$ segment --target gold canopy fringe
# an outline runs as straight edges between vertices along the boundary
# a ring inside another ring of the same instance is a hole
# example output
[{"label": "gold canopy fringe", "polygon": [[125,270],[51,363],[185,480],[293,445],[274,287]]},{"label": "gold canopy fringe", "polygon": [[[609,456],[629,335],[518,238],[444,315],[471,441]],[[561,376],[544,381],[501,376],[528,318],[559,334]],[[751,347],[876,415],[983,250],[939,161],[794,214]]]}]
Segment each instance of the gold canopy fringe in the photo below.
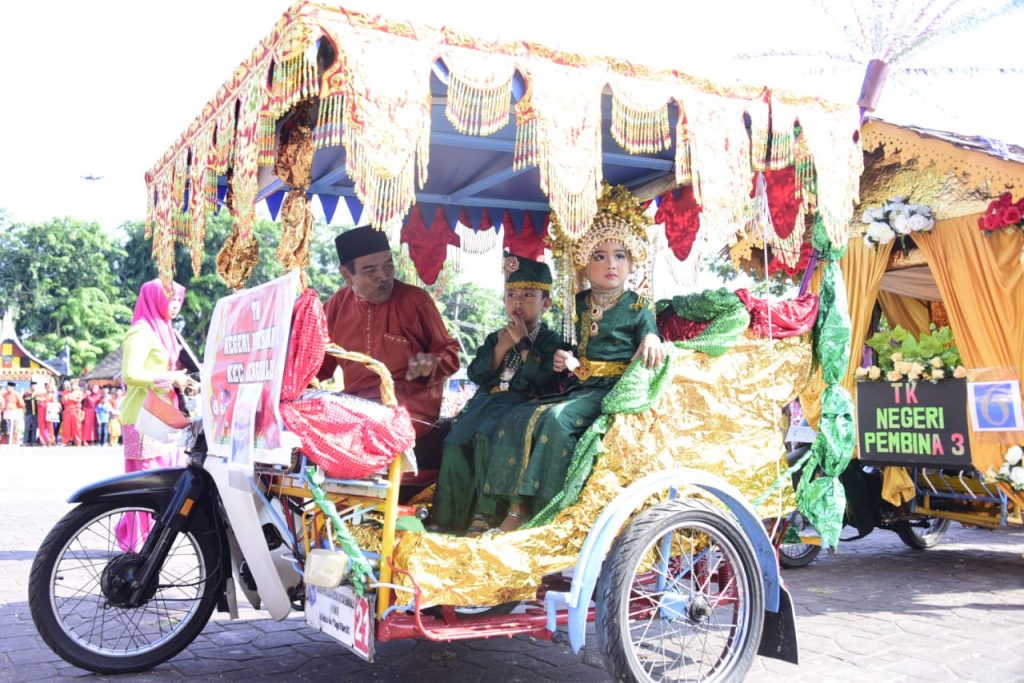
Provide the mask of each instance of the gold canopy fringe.
[{"label": "gold canopy fringe", "polygon": [[210,205],[211,192],[215,192],[216,177],[210,172],[208,162],[210,152],[212,127],[207,127],[196,139],[192,152],[192,164],[190,176],[189,214],[188,237],[187,242],[190,252],[193,275],[199,277],[204,251],[207,215]]},{"label": "gold canopy fringe", "polygon": [[263,112],[259,117],[258,130],[258,166],[269,166],[274,164],[276,154],[276,121],[275,117],[267,112]]},{"label": "gold canopy fringe", "polygon": [[751,167],[754,172],[763,172],[767,167],[767,160],[769,153],[769,147],[771,139],[771,124],[770,111],[768,107],[751,107],[746,111],[751,120]]},{"label": "gold canopy fringe", "polygon": [[613,93],[612,104],[611,133],[614,140],[626,151],[634,154],[659,152],[669,148],[671,142],[667,107],[663,105],[655,109],[643,110],[632,107]]},{"label": "gold canopy fringe", "polygon": [[362,143],[346,129],[344,136],[346,152],[346,171],[353,180],[357,197],[364,207],[363,216],[369,219],[374,226],[383,229],[393,228],[396,222],[400,222],[402,218],[415,202],[415,159],[411,155],[397,175],[389,177],[380,172],[364,153]]},{"label": "gold canopy fringe", "polygon": [[235,111],[234,102],[225,105],[218,114],[216,120],[216,125],[209,163],[211,169],[217,176],[225,174],[229,166],[234,145],[235,127]]},{"label": "gold canopy fringe", "polygon": [[538,125],[536,111],[533,107],[531,90],[528,85],[527,93],[515,104],[516,133],[513,162],[513,170],[517,171],[538,163]]},{"label": "gold canopy fringe", "polygon": [[852,106],[842,115],[825,111],[818,106],[806,105],[799,109],[799,119],[808,150],[813,157],[816,171],[816,184],[817,206],[830,241],[836,247],[844,246],[848,238],[848,226],[853,216],[853,210],[859,199],[859,182],[863,167],[863,153],[859,143],[853,140],[860,126],[860,113],[856,106]]},{"label": "gold canopy fringe", "polygon": [[344,113],[344,98],[342,94],[333,94],[320,99],[318,114],[314,135],[314,144],[316,149],[341,145],[342,140],[342,133]]},{"label": "gold canopy fringe", "polygon": [[675,171],[677,186],[692,183],[692,170],[690,152],[690,138],[687,120],[681,103],[677,103],[679,107],[679,116],[676,128]]},{"label": "gold canopy fringe", "polygon": [[236,221],[216,259],[217,273],[230,289],[237,290],[243,288],[259,259],[259,246],[255,236],[250,233],[246,236],[242,235],[240,223]]},{"label": "gold canopy fringe", "polygon": [[258,190],[258,131],[267,65],[263,65],[255,70],[243,91],[243,97],[240,103],[230,183],[233,201],[230,207],[236,219],[236,225],[242,239],[250,237],[254,218],[254,204]]},{"label": "gold canopy fringe", "polygon": [[445,114],[456,130],[463,134],[484,136],[492,134],[507,125],[510,110],[512,77],[496,88],[487,88],[476,86],[463,80],[456,72],[450,71]]},{"label": "gold canopy fringe", "polygon": [[460,222],[456,228],[456,233],[459,237],[461,246],[461,250],[468,254],[477,255],[487,253],[494,249],[498,241],[498,235],[497,231],[493,229],[483,230],[474,230],[472,227],[464,225]]},{"label": "gold canopy fringe", "polygon": [[272,81],[267,110],[270,114],[272,119],[276,119],[286,112],[298,101],[316,96],[321,92],[316,63],[308,59],[305,50],[292,57],[279,61],[274,64]]},{"label": "gold canopy fringe", "polygon": [[176,243],[188,243],[188,227],[189,219],[184,206],[187,182],[189,173],[188,162],[189,148],[181,148],[172,170],[171,193],[172,208],[171,213],[171,232]]}]

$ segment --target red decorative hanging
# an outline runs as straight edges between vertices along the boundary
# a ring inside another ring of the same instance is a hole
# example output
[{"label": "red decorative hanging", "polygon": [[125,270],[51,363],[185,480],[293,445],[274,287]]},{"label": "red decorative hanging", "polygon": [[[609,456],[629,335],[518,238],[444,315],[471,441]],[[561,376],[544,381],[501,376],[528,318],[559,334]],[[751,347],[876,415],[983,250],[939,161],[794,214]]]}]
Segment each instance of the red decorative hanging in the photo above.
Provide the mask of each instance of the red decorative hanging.
[{"label": "red decorative hanging", "polygon": [[524,214],[521,231],[517,234],[508,211],[503,212],[503,228],[504,232],[503,247],[508,252],[533,260],[543,260],[545,244],[544,237],[547,231],[547,221],[541,228],[537,229],[529,212]]},{"label": "red decorative hanging", "polygon": [[787,275],[792,276],[804,272],[807,268],[812,250],[812,246],[810,242],[803,242],[801,246],[799,259],[795,266],[790,267],[781,259],[776,256],[772,258],[768,265],[768,272],[770,276],[780,271],[784,271]]},{"label": "red decorative hanging", "polygon": [[[791,300],[772,302],[753,296],[747,289],[738,289],[735,293],[743,302],[751,316],[750,329],[757,337],[778,339],[802,335],[808,332],[813,328],[818,312],[819,298],[816,294],[808,292]],[[769,307],[771,314],[769,325]]]},{"label": "red decorative hanging", "polygon": [[784,239],[788,238],[794,230],[801,202],[796,183],[796,170],[794,166],[788,166],[778,170],[768,170],[764,171],[767,199],[773,227],[779,238]]},{"label": "red decorative hanging", "polygon": [[460,246],[460,239],[449,227],[448,219],[439,205],[428,228],[426,224],[419,206],[414,205],[401,231],[400,242],[408,245],[410,256],[415,266],[419,277],[424,284],[434,285],[445,261],[448,245]]},{"label": "red decorative hanging", "polygon": [[684,261],[688,258],[700,226],[700,218],[701,208],[695,199],[692,185],[685,185],[678,191],[678,197],[674,191],[661,195],[659,207],[655,215],[655,223],[664,225],[669,246],[678,260]]}]

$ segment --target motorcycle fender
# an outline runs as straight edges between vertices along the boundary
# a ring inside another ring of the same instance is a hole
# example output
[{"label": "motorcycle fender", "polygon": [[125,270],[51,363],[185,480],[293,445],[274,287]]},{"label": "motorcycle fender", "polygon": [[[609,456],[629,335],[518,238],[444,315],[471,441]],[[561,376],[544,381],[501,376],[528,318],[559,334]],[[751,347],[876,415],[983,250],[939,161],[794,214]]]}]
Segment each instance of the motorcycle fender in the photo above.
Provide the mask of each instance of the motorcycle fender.
[{"label": "motorcycle fender", "polygon": [[143,495],[156,498],[166,504],[173,496],[177,483],[184,468],[172,468],[148,470],[117,476],[88,485],[77,491],[69,498],[68,503],[87,503],[105,499]]},{"label": "motorcycle fender", "polygon": [[779,608],[777,612],[765,611],[765,619],[758,654],[762,656],[778,659],[794,664],[798,664],[798,649],[794,610],[792,599],[786,587],[781,585],[779,597]]}]

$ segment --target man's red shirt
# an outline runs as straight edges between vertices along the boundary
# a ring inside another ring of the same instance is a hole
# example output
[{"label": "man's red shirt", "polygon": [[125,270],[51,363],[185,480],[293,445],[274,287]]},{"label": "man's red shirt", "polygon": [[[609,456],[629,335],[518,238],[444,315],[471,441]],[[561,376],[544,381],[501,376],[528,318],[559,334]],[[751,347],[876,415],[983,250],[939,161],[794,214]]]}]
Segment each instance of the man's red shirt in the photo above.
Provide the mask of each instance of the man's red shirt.
[{"label": "man's red shirt", "polygon": [[[459,368],[459,343],[448,334],[433,299],[422,289],[396,280],[391,297],[383,304],[374,304],[356,296],[351,286],[340,289],[328,300],[325,309],[331,341],[349,351],[359,352],[381,361],[388,367],[394,379],[396,397],[413,418],[417,436],[425,435],[438,417],[446,379]],[[378,377],[362,365],[348,361],[341,361],[345,379],[344,392],[376,400],[380,398]],[[409,359],[421,351],[437,357],[439,362],[432,376],[410,380],[406,379]],[[332,357],[326,357],[319,374],[320,379],[330,378],[338,362]]]}]

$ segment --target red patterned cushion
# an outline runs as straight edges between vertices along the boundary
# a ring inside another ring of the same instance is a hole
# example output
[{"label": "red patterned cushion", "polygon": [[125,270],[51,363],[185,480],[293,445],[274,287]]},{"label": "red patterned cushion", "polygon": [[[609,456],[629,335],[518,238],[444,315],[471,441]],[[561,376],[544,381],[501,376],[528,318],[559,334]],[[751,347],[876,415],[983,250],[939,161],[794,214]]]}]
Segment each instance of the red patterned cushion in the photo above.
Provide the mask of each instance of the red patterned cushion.
[{"label": "red patterned cushion", "polygon": [[328,341],[328,334],[324,310],[314,289],[306,289],[294,305],[291,335],[282,388],[281,412],[285,425],[301,439],[304,453],[332,478],[362,478],[385,467],[399,454],[412,446],[415,436],[410,417],[403,406],[393,408],[352,396],[318,392],[302,395],[306,388],[321,366]]}]

